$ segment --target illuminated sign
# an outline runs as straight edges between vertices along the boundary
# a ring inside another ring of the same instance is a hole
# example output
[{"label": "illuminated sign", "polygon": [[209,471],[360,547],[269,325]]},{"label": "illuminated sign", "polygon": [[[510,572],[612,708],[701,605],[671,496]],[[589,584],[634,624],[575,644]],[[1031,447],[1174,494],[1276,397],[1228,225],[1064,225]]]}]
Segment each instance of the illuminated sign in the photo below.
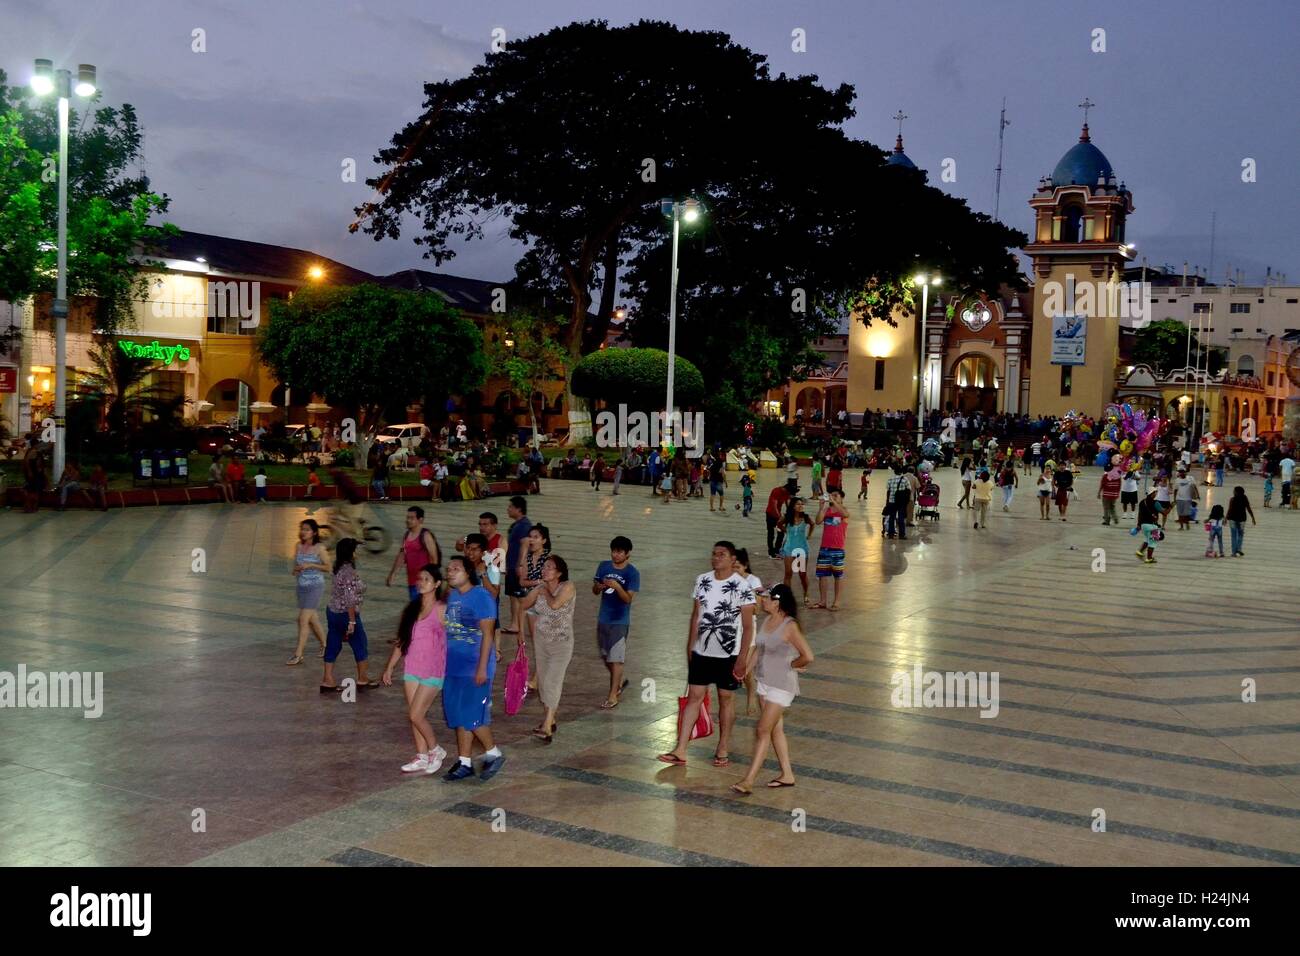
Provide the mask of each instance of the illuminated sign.
[{"label": "illuminated sign", "polygon": [[169,365],[176,359],[182,362],[189,362],[191,355],[190,348],[179,344],[167,346],[162,346],[157,339],[147,344],[138,343],[126,340],[119,340],[118,345],[127,356],[138,359],[154,359]]}]

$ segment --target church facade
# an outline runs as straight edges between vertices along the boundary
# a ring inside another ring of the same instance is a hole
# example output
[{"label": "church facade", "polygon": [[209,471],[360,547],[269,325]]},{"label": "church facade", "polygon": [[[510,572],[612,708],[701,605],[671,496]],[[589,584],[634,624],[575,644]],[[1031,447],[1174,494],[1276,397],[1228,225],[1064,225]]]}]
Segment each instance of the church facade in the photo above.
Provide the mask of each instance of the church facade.
[{"label": "church facade", "polygon": [[[918,408],[917,368],[924,368],[925,408],[969,412],[1057,415],[1073,410],[1095,416],[1114,398],[1121,322],[1125,316],[1124,270],[1133,253],[1125,238],[1127,215],[1134,210],[1132,196],[1091,138],[1086,121],[1078,142],[1065,153],[1050,175],[1043,177],[1029,203],[1035,214],[1030,241],[1023,250],[1032,264],[1023,289],[1004,289],[992,295],[972,295],[969,290],[942,288],[931,292],[923,344],[919,342],[919,316],[895,314],[896,325],[850,322],[847,402],[850,412]],[[900,137],[889,163],[909,166]]]}]

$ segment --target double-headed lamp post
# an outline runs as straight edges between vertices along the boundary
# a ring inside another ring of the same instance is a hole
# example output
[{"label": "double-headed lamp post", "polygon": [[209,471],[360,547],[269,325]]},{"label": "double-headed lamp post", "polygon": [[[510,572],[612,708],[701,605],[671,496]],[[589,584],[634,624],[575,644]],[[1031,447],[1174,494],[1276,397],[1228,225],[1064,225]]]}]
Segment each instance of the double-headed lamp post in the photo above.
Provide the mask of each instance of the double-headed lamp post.
[{"label": "double-headed lamp post", "polygon": [[675,356],[676,295],[678,272],[678,255],[680,223],[692,224],[698,221],[702,213],[702,206],[696,199],[689,198],[682,201],[667,199],[661,200],[661,212],[672,219],[672,240],[667,381],[664,432],[661,442],[664,449],[673,443],[673,427]]},{"label": "double-headed lamp post", "polygon": [[922,304],[919,323],[920,335],[918,354],[917,395],[917,443],[918,449],[924,442],[925,419],[927,399],[926,394],[926,379],[928,371],[927,321],[928,315],[928,289],[932,286],[938,287],[941,283],[941,278],[938,274],[929,275],[923,273],[915,275],[912,281],[922,289]]},{"label": "double-headed lamp post", "polygon": [[68,308],[67,295],[67,196],[69,107],[72,91],[85,99],[96,94],[96,70],[93,65],[81,64],[77,72],[77,83],[73,86],[71,72],[65,69],[55,70],[50,59],[37,59],[31,85],[33,92],[39,96],[55,93],[58,99],[59,145],[57,188],[58,205],[56,294],[52,311],[56,325],[56,353],[55,434],[53,469],[55,481],[62,476],[65,463],[66,409],[66,345]]}]

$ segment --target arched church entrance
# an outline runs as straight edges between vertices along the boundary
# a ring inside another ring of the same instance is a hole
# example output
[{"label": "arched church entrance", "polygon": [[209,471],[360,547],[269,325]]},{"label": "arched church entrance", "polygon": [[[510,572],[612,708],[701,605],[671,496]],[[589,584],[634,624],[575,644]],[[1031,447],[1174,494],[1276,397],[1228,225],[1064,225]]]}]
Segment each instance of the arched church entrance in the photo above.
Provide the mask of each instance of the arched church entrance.
[{"label": "arched church entrance", "polygon": [[992,358],[982,353],[967,353],[956,360],[952,372],[952,405],[955,410],[968,414],[978,411],[984,414],[995,414],[999,408],[1000,373],[996,364]]}]

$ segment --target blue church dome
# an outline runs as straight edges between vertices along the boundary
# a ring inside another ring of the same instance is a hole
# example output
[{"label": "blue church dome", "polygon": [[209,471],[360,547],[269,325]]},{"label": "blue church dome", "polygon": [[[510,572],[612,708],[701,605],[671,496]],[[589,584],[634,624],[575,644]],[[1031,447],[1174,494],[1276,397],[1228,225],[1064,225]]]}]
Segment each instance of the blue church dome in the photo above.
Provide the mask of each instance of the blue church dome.
[{"label": "blue church dome", "polygon": [[1085,124],[1079,141],[1066,152],[1058,162],[1051,175],[1052,185],[1085,185],[1091,187],[1096,187],[1100,178],[1104,177],[1108,181],[1115,174],[1109,161],[1097,147],[1091,143],[1087,125]]},{"label": "blue church dome", "polygon": [[910,169],[916,169],[917,167],[903,151],[902,139],[900,134],[897,139],[894,149],[887,159],[886,165],[899,166]]}]

